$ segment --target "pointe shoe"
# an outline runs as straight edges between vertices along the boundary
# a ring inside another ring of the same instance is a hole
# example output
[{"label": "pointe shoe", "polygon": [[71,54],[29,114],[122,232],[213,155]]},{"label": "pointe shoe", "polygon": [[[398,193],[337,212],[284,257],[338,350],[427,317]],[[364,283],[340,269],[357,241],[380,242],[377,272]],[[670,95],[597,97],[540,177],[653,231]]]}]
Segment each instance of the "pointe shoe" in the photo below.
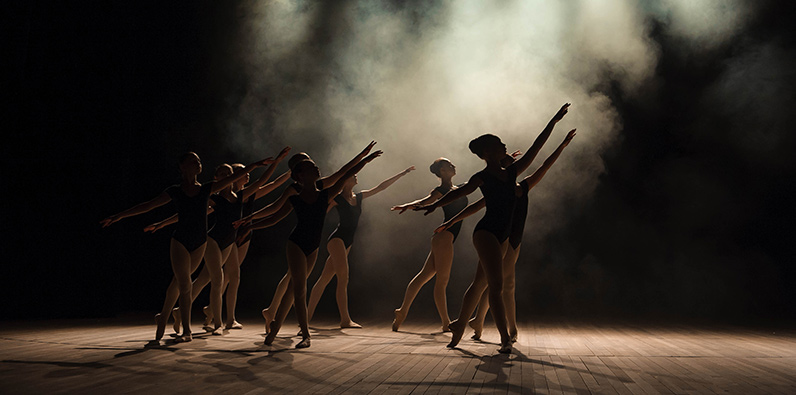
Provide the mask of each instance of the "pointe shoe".
[{"label": "pointe shoe", "polygon": [[155,315],[156,327],[156,333],[155,340],[159,341],[163,336],[165,332],[166,320],[160,313],[159,313]]},{"label": "pointe shoe", "polygon": [[401,309],[395,309],[394,312],[394,319],[392,325],[392,331],[397,332],[402,323],[405,319],[406,316],[399,310]]},{"label": "pointe shoe", "polygon": [[482,335],[483,328],[482,326],[477,324],[476,318],[474,318],[468,321],[468,325],[474,330],[474,334],[472,335],[471,339],[476,340],[480,340]]},{"label": "pointe shoe", "polygon": [[173,329],[175,333],[179,333],[181,328],[181,314],[179,308],[174,308],[172,311],[172,318],[174,319],[173,328]]},{"label": "pointe shoe", "polygon": [[269,346],[272,345],[272,344],[275,339],[278,332],[279,328],[276,327],[275,322],[272,321],[270,326],[271,326],[269,331],[264,341],[264,344]]},{"label": "pointe shoe", "polygon": [[450,330],[452,335],[450,343],[446,346],[449,348],[455,348],[458,344],[463,336],[464,332],[464,328],[457,320],[453,320],[449,325]]},{"label": "pointe shoe", "polygon": [[211,332],[212,335],[217,336],[221,336],[224,334],[223,331],[223,326],[217,326],[219,327],[215,327]]},{"label": "pointe shoe", "polygon": [[512,346],[510,341],[508,344],[502,344],[498,350],[497,351],[502,354],[510,354],[512,350]]},{"label": "pointe shoe", "polygon": [[177,337],[174,339],[175,343],[180,343],[191,342],[192,340],[192,334],[188,333],[190,334],[185,334]]},{"label": "pointe shoe", "polygon": [[238,322],[233,320],[232,324],[230,325],[225,325],[225,328],[229,330],[232,329],[238,330],[239,329],[243,329],[243,325]]},{"label": "pointe shoe", "polygon": [[213,316],[212,310],[211,310],[209,306],[204,306],[202,310],[205,316],[205,319],[203,325],[206,326],[210,326],[212,322]]},{"label": "pointe shoe", "polygon": [[345,323],[342,323],[341,321],[340,327],[343,328],[361,328],[363,327],[359,324],[353,321],[349,321]]},{"label": "pointe shoe", "polygon": [[270,324],[273,320],[273,317],[271,316],[268,308],[262,310],[262,315],[266,322],[265,323],[265,332],[266,334],[270,332]]},{"label": "pointe shoe", "polygon": [[296,344],[295,348],[298,349],[306,348],[310,347],[311,343],[310,338],[308,337],[304,337],[300,342]]}]

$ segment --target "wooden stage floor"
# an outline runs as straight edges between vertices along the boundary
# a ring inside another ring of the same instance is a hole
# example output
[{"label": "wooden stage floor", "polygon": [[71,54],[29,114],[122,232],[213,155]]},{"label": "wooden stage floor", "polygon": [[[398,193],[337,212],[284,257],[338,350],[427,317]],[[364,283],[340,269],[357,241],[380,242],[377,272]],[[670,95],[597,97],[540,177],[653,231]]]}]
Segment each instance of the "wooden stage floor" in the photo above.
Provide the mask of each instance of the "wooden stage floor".
[{"label": "wooden stage floor", "polygon": [[315,323],[311,349],[294,350],[296,329],[292,317],[272,347],[262,345],[262,321],[244,320],[245,328],[220,336],[199,335],[192,343],[174,344],[169,336],[159,344],[149,343],[155,326],[143,320],[101,320],[10,323],[0,330],[0,377],[3,394],[26,393],[326,393],[606,393],[677,393],[796,394],[796,334],[758,330],[680,326],[663,327],[558,323],[526,323],[520,327],[520,338],[512,355],[501,355],[496,352],[497,333],[492,326],[485,331],[484,342],[471,341],[468,333],[458,349],[446,349],[449,335],[440,333],[436,324],[407,321],[400,332],[391,332],[389,322],[362,322],[367,328],[338,330],[332,322]]}]

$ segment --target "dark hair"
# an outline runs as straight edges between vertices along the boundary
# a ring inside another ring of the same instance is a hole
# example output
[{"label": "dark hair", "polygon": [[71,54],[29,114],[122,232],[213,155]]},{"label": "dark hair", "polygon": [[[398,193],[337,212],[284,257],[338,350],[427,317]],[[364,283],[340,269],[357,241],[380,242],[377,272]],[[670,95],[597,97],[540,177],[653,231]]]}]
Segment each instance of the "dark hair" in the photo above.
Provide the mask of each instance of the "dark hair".
[{"label": "dark hair", "polygon": [[301,181],[297,178],[297,174],[300,173],[307,164],[314,165],[314,164],[315,163],[308,159],[304,159],[295,163],[291,170],[291,178],[296,181]]},{"label": "dark hair", "polygon": [[233,173],[234,172],[233,167],[225,163],[223,163],[221,164],[215,168],[214,175],[216,176],[218,175],[220,170],[223,169],[228,169],[230,173]]},{"label": "dark hair", "polygon": [[437,159],[431,164],[429,168],[432,173],[438,177],[441,177],[440,171],[443,163],[448,162],[446,163],[450,163],[450,161],[446,158],[442,157]]},{"label": "dark hair", "polygon": [[192,152],[187,152],[181,155],[178,160],[178,163],[181,165],[187,160],[190,158],[195,157],[199,158],[197,157],[199,156],[195,153],[191,151]]},{"label": "dark hair", "polygon": [[499,137],[495,135],[489,134],[485,134],[480,136],[475,139],[471,140],[468,146],[471,152],[483,159],[483,155],[485,150],[493,144],[498,143],[502,143]]},{"label": "dark hair", "polygon": [[292,171],[297,164],[303,161],[311,159],[309,155],[304,152],[300,152],[295,154],[288,160],[288,166],[291,171]]}]

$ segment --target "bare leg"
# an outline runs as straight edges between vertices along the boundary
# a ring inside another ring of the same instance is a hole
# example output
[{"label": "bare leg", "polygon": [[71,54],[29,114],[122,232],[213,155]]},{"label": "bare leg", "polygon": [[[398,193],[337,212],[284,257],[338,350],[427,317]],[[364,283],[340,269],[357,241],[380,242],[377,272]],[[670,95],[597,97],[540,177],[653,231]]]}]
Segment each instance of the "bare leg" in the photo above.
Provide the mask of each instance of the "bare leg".
[{"label": "bare leg", "polygon": [[296,346],[299,348],[308,347],[310,337],[307,319],[306,292],[306,286],[307,270],[309,266],[314,266],[314,262],[317,256],[317,250],[306,257],[303,252],[295,243],[288,241],[286,248],[287,258],[291,279],[288,289],[280,304],[275,318],[270,325],[270,331],[266,337],[265,344],[269,345],[273,342],[287,315],[295,299],[295,304],[297,316],[302,333],[303,340]]},{"label": "bare leg", "polygon": [[392,326],[392,331],[397,331],[407,315],[410,307],[417,294],[424,284],[430,280],[436,273],[434,262],[434,253],[432,248],[421,270],[409,283],[406,289],[402,304],[399,308],[394,311],[395,317]]},{"label": "bare leg", "polygon": [[[172,238],[170,245],[170,254],[172,266],[174,273],[174,279],[171,283],[176,283],[179,291],[179,297],[180,305],[185,307],[185,313],[181,316],[183,333],[178,339],[181,341],[188,341],[192,340],[190,324],[190,313],[192,301],[191,288],[191,280],[190,276],[198,265],[205,251],[205,245],[204,245],[189,253],[182,244]],[[158,335],[162,336],[168,312],[173,308],[174,304],[172,296],[171,284],[170,288],[167,292],[167,297],[158,322],[158,329],[155,337],[159,340]]]},{"label": "bare leg", "polygon": [[482,333],[484,322],[486,315],[489,310],[489,301],[487,292],[483,292],[481,297],[478,303],[478,307],[475,318],[470,319],[469,324],[472,329],[474,329],[474,334],[472,337],[473,340],[480,340]]},{"label": "bare leg", "polygon": [[518,333],[516,318],[515,287],[515,266],[520,250],[521,245],[518,245],[516,249],[509,245],[503,260],[503,273],[504,277],[503,294],[503,299],[506,310],[506,315],[509,333],[512,343],[517,341]]},{"label": "bare leg", "polygon": [[262,310],[262,314],[265,321],[266,334],[270,331],[270,325],[273,321],[276,313],[286,292],[287,293],[291,278],[289,270],[278,284],[274,293],[271,304],[267,308]]},{"label": "bare leg", "polygon": [[329,241],[327,248],[328,248],[330,255],[334,257],[332,262],[337,279],[336,294],[336,300],[340,316],[340,324],[341,328],[360,328],[362,327],[351,319],[348,307],[348,298],[347,289],[349,278],[348,254],[351,248],[346,248],[342,240],[336,238]]},{"label": "bare leg", "polygon": [[235,245],[233,245],[229,256],[224,266],[224,277],[226,300],[227,317],[225,321],[225,329],[242,329],[242,326],[235,319],[235,312],[237,297],[237,293],[240,282],[240,266],[241,260],[239,254],[240,248]]},{"label": "bare leg", "polygon": [[487,287],[486,275],[481,263],[479,262],[474,278],[472,282],[465,293],[459,315],[457,319],[451,322],[449,326],[452,333],[452,337],[451,342],[446,346],[451,347],[456,347],[463,335],[468,321]]},{"label": "bare leg", "polygon": [[[192,299],[192,303],[197,298],[206,285],[210,283],[210,274],[206,263],[195,280],[193,280],[191,289]],[[181,311],[179,307],[173,309],[171,313],[174,319],[173,328],[175,332],[179,332],[181,323]],[[208,326],[209,324],[207,313],[204,326]],[[207,254],[207,247],[205,251]],[[206,307],[203,311],[207,310]]]},{"label": "bare leg", "polygon": [[[326,261],[324,267],[320,276],[312,288],[309,301],[308,310],[308,320],[311,321],[318,303],[326,287],[334,276],[335,275],[334,266],[332,263],[333,258],[330,251],[330,255]],[[329,247],[327,243],[327,250]]]},{"label": "bare leg", "polygon": [[434,256],[434,263],[436,271],[436,276],[434,290],[434,300],[441,319],[442,329],[443,333],[449,331],[450,320],[447,308],[446,291],[447,285],[449,281],[453,257],[453,234],[449,232],[442,232],[432,237],[432,249]]},{"label": "bare leg", "polygon": [[501,346],[498,351],[502,353],[511,353],[511,344],[510,337],[507,330],[505,307],[503,301],[503,284],[502,261],[507,242],[501,244],[492,233],[482,230],[477,230],[473,236],[473,243],[477,252],[487,280],[490,305],[492,311],[492,315],[500,335],[501,341]]},{"label": "bare leg", "polygon": [[205,266],[209,271],[211,283],[210,300],[210,306],[213,313],[213,319],[214,329],[219,329],[222,325],[221,317],[223,285],[224,285],[223,266],[226,259],[229,255],[233,247],[232,245],[228,246],[222,251],[214,239],[208,238],[208,246],[205,255]]}]

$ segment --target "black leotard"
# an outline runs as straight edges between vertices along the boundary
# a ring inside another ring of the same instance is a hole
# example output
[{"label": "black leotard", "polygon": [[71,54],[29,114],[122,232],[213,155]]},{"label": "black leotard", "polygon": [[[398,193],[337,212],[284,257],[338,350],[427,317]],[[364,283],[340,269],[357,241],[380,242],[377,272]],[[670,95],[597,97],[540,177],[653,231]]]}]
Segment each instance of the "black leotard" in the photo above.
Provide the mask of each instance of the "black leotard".
[{"label": "black leotard", "polygon": [[[447,221],[456,215],[468,205],[468,198],[464,196],[442,207],[444,214],[444,218],[443,222]],[[455,242],[461,229],[462,222],[460,221],[445,230],[453,234]],[[443,195],[447,194],[451,189],[440,186],[434,189]],[[456,187],[462,186],[461,184]]]},{"label": "black leotard", "polygon": [[341,195],[336,196],[334,200],[337,204],[336,208],[339,215],[340,221],[338,226],[329,237],[329,239],[338,238],[342,240],[346,248],[350,247],[353,242],[355,233],[362,210],[362,194],[358,192],[355,196],[356,205],[352,206],[348,201],[348,200]]},{"label": "black leotard", "polygon": [[507,239],[509,235],[516,198],[515,194],[516,178],[516,170],[515,166],[511,165],[505,169],[507,178],[505,181],[499,179],[494,175],[485,170],[475,173],[482,181],[480,188],[486,202],[486,213],[476,226],[474,231],[485,230],[493,234],[501,243]]},{"label": "black leotard", "polygon": [[317,250],[320,244],[322,230],[328,204],[328,190],[324,189],[319,192],[315,202],[309,203],[305,202],[299,195],[293,195],[288,198],[297,216],[297,225],[289,236],[288,239],[300,247],[306,256]]},{"label": "black leotard", "polygon": [[230,202],[225,198],[219,194],[215,194],[210,197],[215,203],[214,209],[214,213],[216,220],[215,224],[208,234],[208,236],[215,240],[221,250],[223,250],[235,242],[237,235],[237,229],[233,226],[233,222],[241,219],[242,202],[239,198],[234,202]]},{"label": "black leotard", "polygon": [[516,200],[514,211],[512,217],[512,223],[509,238],[509,244],[516,250],[521,243],[527,215],[528,207],[528,188],[527,181],[524,180],[519,183],[520,195]]},{"label": "black leotard", "polygon": [[208,201],[211,191],[213,183],[206,183],[201,186],[199,192],[194,196],[189,196],[185,194],[180,185],[173,185],[164,191],[169,195],[176,206],[178,215],[178,221],[172,237],[186,248],[190,252],[194,251],[205,243],[207,238],[207,213]]},{"label": "black leotard", "polygon": [[[253,194],[243,203],[241,213],[241,218],[246,217],[252,214],[254,209],[255,194]],[[240,247],[241,246],[250,240],[252,236],[252,232],[248,231],[244,237],[240,241],[236,240],[236,245]]]}]

